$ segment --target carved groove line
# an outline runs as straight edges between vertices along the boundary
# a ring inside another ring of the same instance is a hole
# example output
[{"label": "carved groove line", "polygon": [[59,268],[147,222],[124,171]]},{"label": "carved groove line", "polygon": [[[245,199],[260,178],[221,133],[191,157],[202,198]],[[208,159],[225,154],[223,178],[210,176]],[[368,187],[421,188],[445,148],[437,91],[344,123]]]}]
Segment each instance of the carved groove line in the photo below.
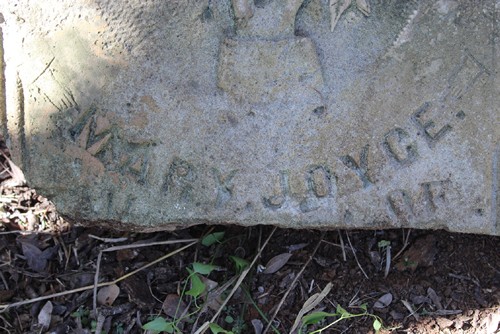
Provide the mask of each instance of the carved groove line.
[{"label": "carved groove line", "polygon": [[26,171],[28,167],[28,157],[26,149],[25,126],[25,95],[22,81],[18,72],[16,75],[14,100],[13,107],[9,112],[6,117],[11,151],[13,157],[18,157],[19,160],[14,161],[19,165],[19,167]]},{"label": "carved groove line", "polygon": [[4,138],[4,140],[7,139],[7,124],[6,101],[6,96],[5,75],[5,64],[4,57],[3,38],[3,34],[1,26],[0,28],[0,133]]},{"label": "carved groove line", "polygon": [[500,176],[499,175],[499,171],[500,149],[500,145],[497,145],[496,149],[493,155],[492,168],[492,194],[491,198],[492,206],[491,211],[492,209],[492,219],[493,233],[496,234],[498,230],[499,217],[500,211],[498,210],[500,206],[500,198],[498,197],[498,193],[500,190],[499,185],[500,187],[499,180]]}]

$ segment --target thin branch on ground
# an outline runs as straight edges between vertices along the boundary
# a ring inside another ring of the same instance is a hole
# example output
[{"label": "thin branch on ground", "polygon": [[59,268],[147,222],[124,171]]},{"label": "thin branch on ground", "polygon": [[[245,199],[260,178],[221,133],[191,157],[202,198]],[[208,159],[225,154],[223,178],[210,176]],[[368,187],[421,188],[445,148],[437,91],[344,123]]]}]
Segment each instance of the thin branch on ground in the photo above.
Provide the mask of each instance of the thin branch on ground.
[{"label": "thin branch on ground", "polygon": [[356,262],[357,262],[358,267],[359,267],[366,278],[369,279],[369,277],[364,270],[361,265],[357,257],[355,249],[353,247],[349,237],[348,232],[346,232],[346,236],[349,244],[351,248],[353,254]]},{"label": "thin branch on ground", "polygon": [[320,246],[324,237],[325,233],[326,232],[323,232],[320,238],[320,240],[317,244],[312,253],[302,267],[298,274],[297,274],[287,290],[280,301],[277,308],[269,320],[269,321],[266,327],[262,333],[263,334],[264,334],[269,330],[271,326],[273,321],[280,310],[286,299],[298,280],[302,275],[306,268],[312,260]]},{"label": "thin branch on ground", "polygon": [[96,236],[92,234],[87,235],[91,238],[101,241],[105,243],[110,243],[123,242],[128,240],[128,238],[127,237],[115,238],[104,238],[97,236]]},{"label": "thin branch on ground", "polygon": [[395,260],[401,255],[408,245],[409,243],[409,239],[411,231],[411,229],[409,229],[407,234],[405,234],[404,228],[402,232],[403,234],[403,246],[399,251],[394,257],[393,260]]},{"label": "thin branch on ground", "polygon": [[[345,263],[347,261],[345,249],[345,246],[342,236],[340,229],[338,232],[340,241],[340,243],[342,251],[343,259]],[[351,249],[352,251],[352,248]]]},{"label": "thin branch on ground", "polygon": [[[54,298],[64,296],[75,293],[94,289],[94,284],[86,286],[45,296],[35,298],[9,304],[0,304],[0,313],[4,312],[10,308],[31,304],[36,302]],[[111,285],[116,284],[130,277],[147,268],[172,256],[196,244],[200,240],[196,238],[196,241],[184,246],[169,253],[139,268],[116,279],[112,281],[100,283],[97,284],[97,287],[103,287]]]},{"label": "thin branch on ground", "polygon": [[[94,278],[93,299],[93,309],[95,313],[97,309],[97,292],[99,276],[101,260],[103,252],[108,252],[127,249],[143,247],[158,245],[164,245],[182,243],[188,242],[192,242],[196,243],[200,239],[183,239],[181,240],[170,240],[157,242],[153,242],[140,244],[134,244],[117,246],[113,246],[100,251],[98,255],[95,274]],[[156,260],[152,262],[156,263],[160,261]],[[142,268],[146,269],[146,266]]]},{"label": "thin branch on ground", "polygon": [[385,267],[384,278],[387,278],[388,275],[390,270],[391,264],[391,247],[389,244],[386,248],[386,258]]},{"label": "thin branch on ground", "polygon": [[409,317],[410,316],[413,316],[418,322],[420,319],[418,313],[414,310],[413,309],[410,303],[405,300],[401,300],[401,301],[406,308],[407,308],[410,313]]},{"label": "thin branch on ground", "polygon": [[240,286],[243,281],[255,264],[260,257],[263,251],[267,245],[273,235],[277,229],[277,227],[274,227],[270,234],[263,244],[260,248],[258,252],[254,257],[252,261],[248,267],[242,272],[235,285],[229,294],[226,298],[210,321],[204,323],[194,334],[200,334],[204,333],[208,328],[209,324],[215,322],[218,317],[226,305]]},{"label": "thin branch on ground", "polygon": [[324,240],[322,242],[327,244],[330,245],[340,248],[341,248],[344,254],[345,257],[345,250],[346,248],[350,249],[350,247],[346,247],[343,242],[343,240],[342,239],[341,244],[334,243],[330,241]]}]

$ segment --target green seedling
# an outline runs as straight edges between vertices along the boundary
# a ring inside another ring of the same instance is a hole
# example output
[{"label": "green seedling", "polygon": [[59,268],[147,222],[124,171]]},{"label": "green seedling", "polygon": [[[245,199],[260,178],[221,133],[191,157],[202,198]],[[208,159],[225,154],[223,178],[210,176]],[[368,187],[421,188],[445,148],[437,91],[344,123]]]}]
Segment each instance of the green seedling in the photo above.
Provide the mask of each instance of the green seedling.
[{"label": "green seedling", "polygon": [[82,324],[82,327],[86,328],[91,325],[91,322],[89,317],[90,315],[90,310],[86,308],[82,307],[79,307],[78,310],[72,313],[71,312],[71,317],[79,319],[81,324]]},{"label": "green seedling", "polygon": [[168,321],[164,318],[162,317],[158,317],[147,323],[142,326],[142,329],[151,331],[154,333],[161,333],[163,332],[171,334],[172,333],[180,333],[180,331],[177,327],[174,322],[170,321]]},{"label": "green seedling", "polygon": [[200,280],[199,274],[203,275],[207,275],[217,267],[201,263],[195,262],[192,269],[186,268],[189,273],[189,280],[191,284],[191,289],[185,292],[186,295],[189,295],[195,298],[199,297],[200,295],[204,293],[206,289],[206,285]]},{"label": "green seedling", "polygon": [[207,247],[212,245],[216,243],[220,243],[224,236],[225,232],[217,232],[206,235],[204,238],[203,237],[201,244]]},{"label": "green seedling", "polygon": [[240,273],[250,265],[250,264],[248,261],[238,257],[234,256],[230,256],[230,258],[235,264],[236,273]]},{"label": "green seedling", "polygon": [[231,331],[229,331],[224,329],[218,325],[214,323],[210,323],[209,325],[210,331],[211,329],[212,334],[220,334],[218,333],[227,334],[235,334]]},{"label": "green seedling", "polygon": [[[379,333],[380,329],[383,327],[381,318],[373,314],[368,313],[366,304],[360,305],[360,309],[364,312],[355,314],[350,313],[339,305],[338,304],[335,313],[321,312],[314,312],[304,316],[302,319],[303,327],[316,324],[330,317],[337,317],[337,319],[325,326],[317,330],[308,333],[313,334],[320,333],[343,320],[352,319],[350,318],[368,316],[374,319],[372,325],[376,333]],[[303,333],[301,330],[299,333]]]},{"label": "green seedling", "polygon": [[206,286],[201,280],[197,273],[188,268],[187,269],[190,275],[189,278],[191,285],[191,289],[185,292],[185,294],[191,296],[195,298],[199,297],[205,290]]},{"label": "green seedling", "polygon": [[198,263],[200,262],[195,262],[192,264],[193,270],[194,272],[203,275],[209,275],[212,271],[216,269],[216,266],[208,264]]},{"label": "green seedling", "polygon": [[124,332],[123,324],[121,323],[116,323],[112,325],[114,326],[112,327],[115,327],[115,329],[114,333],[117,334],[123,334]]},{"label": "green seedling", "polygon": [[[181,298],[186,295],[191,296],[196,299],[204,293],[206,289],[206,285],[202,281],[199,275],[208,275],[217,267],[213,265],[194,262],[191,268],[186,268],[189,274],[181,294]],[[146,330],[150,330],[156,333],[183,333],[177,326],[181,320],[198,312],[199,308],[192,313],[188,314],[181,319],[174,319],[169,321],[162,317],[157,317],[145,324],[142,328]],[[190,289],[186,292],[186,288],[188,283],[190,284]]]}]

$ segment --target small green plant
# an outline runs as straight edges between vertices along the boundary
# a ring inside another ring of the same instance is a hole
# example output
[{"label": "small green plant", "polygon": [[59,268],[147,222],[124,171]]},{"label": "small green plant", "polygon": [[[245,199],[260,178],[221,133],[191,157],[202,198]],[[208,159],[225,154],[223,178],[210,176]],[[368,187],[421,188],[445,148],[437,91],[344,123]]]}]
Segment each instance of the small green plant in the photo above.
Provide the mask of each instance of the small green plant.
[{"label": "small green plant", "polygon": [[165,332],[170,334],[173,333],[181,333],[181,332],[173,321],[167,321],[165,318],[161,317],[157,317],[142,326],[143,329],[152,331],[154,333],[160,333]]},{"label": "small green plant", "polygon": [[203,237],[201,244],[207,247],[212,245],[216,243],[220,243],[224,236],[225,232],[217,232],[206,235],[204,238]]},{"label": "small green plant", "polygon": [[387,247],[391,245],[391,242],[387,240],[382,240],[380,241],[379,241],[377,245],[379,249],[381,249]]},{"label": "small green plant", "polygon": [[227,334],[235,334],[231,331],[229,331],[224,329],[220,326],[214,323],[210,323],[209,325],[210,331],[211,329],[212,334],[220,334],[218,333]]},{"label": "small green plant", "polygon": [[[202,308],[197,301],[207,293],[207,287],[203,280],[203,276],[208,275],[217,268],[215,265],[202,263],[198,262],[194,262],[190,267],[186,268],[188,275],[182,289],[177,307],[179,309],[182,300],[186,296],[190,296],[194,303],[195,308],[188,314],[183,315],[178,319],[166,319],[160,316],[152,317],[142,328],[146,330],[150,330],[154,333],[161,333],[178,334],[182,333],[178,326],[181,321],[189,321],[191,316],[199,312]],[[239,328],[243,328],[244,324],[240,323],[240,319],[236,319],[228,314],[224,319],[226,325],[233,325],[232,331],[224,329],[219,325],[215,323],[210,323],[209,328],[212,334],[233,334],[240,333]],[[226,232],[216,232],[207,235],[201,239],[201,244],[207,248],[215,244],[221,244]],[[229,256],[235,265],[235,272],[240,273],[248,267],[250,263],[248,261],[235,256]]]},{"label": "small green plant", "polygon": [[90,310],[84,307],[80,306],[76,312],[71,313],[71,317],[72,317],[79,320],[83,328],[87,328],[90,327],[91,323],[90,314]]},{"label": "small green plant", "polygon": [[250,265],[250,262],[241,258],[234,256],[229,256],[229,257],[235,264],[236,270],[235,270],[238,274],[240,273]]},{"label": "small green plant", "polygon": [[185,294],[191,296],[195,299],[204,293],[206,289],[206,285],[202,281],[198,275],[207,275],[211,273],[217,266],[196,262],[192,264],[193,269],[186,268],[189,274],[188,280],[189,279],[191,285],[191,289],[185,292]]},{"label": "small green plant", "polygon": [[[182,291],[180,301],[186,295],[194,298],[196,305],[196,299],[204,293],[206,289],[206,284],[201,279],[199,275],[208,275],[217,267],[213,265],[194,262],[190,268],[186,268],[189,274],[188,278],[187,278]],[[156,317],[141,327],[146,330],[150,330],[156,333],[166,332],[167,333],[183,333],[178,327],[179,322],[198,312],[201,307],[197,307],[195,311],[186,315],[179,319],[166,320],[164,317]],[[190,289],[186,291],[187,287],[187,284],[190,284]]]},{"label": "small green plant", "polygon": [[[382,319],[375,315],[368,312],[366,304],[361,304],[360,309],[364,312],[355,314],[350,313],[339,305],[338,304],[335,313],[321,312],[314,312],[304,316],[302,319],[303,327],[304,328],[310,325],[318,324],[320,322],[330,317],[337,317],[337,319],[325,326],[321,328],[307,333],[312,334],[320,333],[343,320],[351,319],[351,318],[367,316],[373,318],[373,327],[376,333],[378,333],[382,327]],[[299,333],[303,333],[302,329]]]},{"label": "small green plant", "polygon": [[114,333],[117,334],[123,334],[124,332],[123,324],[121,323],[114,323],[113,326],[115,328]]}]

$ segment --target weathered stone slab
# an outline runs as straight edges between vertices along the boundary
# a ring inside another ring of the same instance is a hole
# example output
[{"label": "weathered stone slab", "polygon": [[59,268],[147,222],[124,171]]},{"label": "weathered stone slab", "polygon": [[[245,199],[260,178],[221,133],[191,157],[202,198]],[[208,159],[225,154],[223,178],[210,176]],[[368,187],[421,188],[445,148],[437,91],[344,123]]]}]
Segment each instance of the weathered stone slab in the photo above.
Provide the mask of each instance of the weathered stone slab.
[{"label": "weathered stone slab", "polygon": [[75,220],[106,221],[148,229],[167,229],[199,223],[273,224],[301,228],[444,228],[457,231],[499,235],[499,109],[500,97],[498,41],[500,8],[495,0],[474,1],[260,0],[183,1],[143,0],[71,0],[33,1],[22,0],[1,2],[6,102],[0,118],[16,162],[22,166],[31,185],[54,200],[61,212]]}]

